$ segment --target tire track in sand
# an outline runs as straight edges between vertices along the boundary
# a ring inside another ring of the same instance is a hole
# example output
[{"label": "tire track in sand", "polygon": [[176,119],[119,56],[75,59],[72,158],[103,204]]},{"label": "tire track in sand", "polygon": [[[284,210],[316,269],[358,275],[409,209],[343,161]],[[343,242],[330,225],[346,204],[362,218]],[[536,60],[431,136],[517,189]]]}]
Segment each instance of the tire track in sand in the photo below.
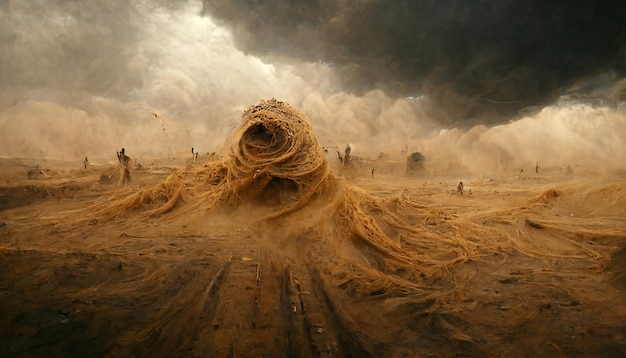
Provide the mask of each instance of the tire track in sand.
[{"label": "tire track in sand", "polygon": [[171,298],[166,306],[162,309],[157,322],[151,326],[145,334],[146,338],[143,343],[136,346],[133,353],[135,356],[150,357],[159,356],[165,351],[188,355],[193,352],[198,344],[202,339],[202,333],[207,322],[212,321],[215,314],[216,307],[215,302],[219,302],[219,292],[225,275],[229,270],[233,256],[229,256],[217,272],[210,270],[200,271],[194,280],[187,283],[178,295]]}]

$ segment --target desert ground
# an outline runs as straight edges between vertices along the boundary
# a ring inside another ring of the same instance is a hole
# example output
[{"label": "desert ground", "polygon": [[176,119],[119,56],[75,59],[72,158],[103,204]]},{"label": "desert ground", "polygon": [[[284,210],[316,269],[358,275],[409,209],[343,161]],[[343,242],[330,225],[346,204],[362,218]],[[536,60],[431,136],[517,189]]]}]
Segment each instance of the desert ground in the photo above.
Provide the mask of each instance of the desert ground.
[{"label": "desert ground", "polygon": [[[120,170],[115,157],[95,159],[84,169],[81,158],[0,158],[0,355],[8,357],[171,356],[218,357],[362,357],[466,356],[487,357],[626,357],[626,175],[622,172],[602,173],[581,165],[566,173],[564,167],[534,168],[487,177],[431,172],[405,175],[403,161],[364,161],[347,176],[330,152],[317,163],[327,171],[291,174],[319,181],[293,181],[257,170],[247,177],[233,175],[224,163],[230,156],[182,156],[133,161],[130,182],[120,186]],[[466,183],[463,196],[455,190],[460,179]],[[234,177],[246,183],[230,191]],[[253,147],[264,143],[256,136]]]}]

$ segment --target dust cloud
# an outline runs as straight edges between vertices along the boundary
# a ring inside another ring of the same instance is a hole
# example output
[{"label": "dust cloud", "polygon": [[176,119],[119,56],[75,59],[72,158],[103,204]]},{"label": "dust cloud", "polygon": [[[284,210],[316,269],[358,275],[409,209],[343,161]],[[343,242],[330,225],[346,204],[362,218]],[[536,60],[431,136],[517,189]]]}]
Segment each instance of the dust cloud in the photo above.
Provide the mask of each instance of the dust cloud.
[{"label": "dust cloud", "polygon": [[[587,149],[600,155],[620,155],[620,150],[606,149],[605,136],[588,137],[571,117],[581,118],[578,122],[588,122],[587,132],[604,131],[623,139],[624,129],[619,123],[624,114],[622,94],[624,82],[618,70],[586,80],[572,72],[566,87],[541,103],[527,102],[524,108],[533,108],[481,122],[463,112],[453,113],[432,104],[438,101],[433,93],[417,89],[405,95],[374,86],[355,92],[341,79],[345,69],[331,59],[303,61],[299,56],[256,57],[250,48],[240,49],[242,33],[209,16],[209,2],[189,1],[174,2],[142,1],[84,5],[58,1],[27,3],[9,0],[1,6],[0,103],[1,155],[38,157],[49,156],[80,160],[86,155],[109,158],[114,151],[125,146],[138,157],[181,155],[193,147],[204,153],[218,151],[222,142],[234,129],[239,113],[260,99],[273,97],[284,99],[307,113],[323,146],[331,146],[354,142],[362,152],[387,151],[391,154],[399,153],[406,146],[442,155],[440,143],[445,143],[450,158],[437,157],[437,161],[446,161],[487,170],[470,158],[489,154],[513,160],[515,166],[545,159],[530,153],[527,145],[538,137],[536,133],[548,115],[553,123],[549,133],[543,130],[543,144],[552,143],[575,158],[590,156],[579,146],[561,138],[570,134],[581,135]],[[494,137],[508,126],[521,138],[501,144],[490,137],[481,149],[469,143],[482,131],[490,132],[480,136]],[[589,32],[583,37],[587,42],[604,34]],[[294,45],[286,40],[272,45],[282,49]],[[607,23],[603,31],[619,33],[619,28]],[[353,64],[374,73],[370,62]],[[589,58],[587,65],[597,60],[599,54],[584,52]],[[352,17],[346,15],[341,26],[349,28]],[[610,54],[616,52],[612,43],[605,43]],[[600,66],[610,72],[613,61]],[[520,83],[516,90],[523,92],[525,83]],[[490,130],[494,123],[501,125],[498,130]],[[531,7],[530,11],[541,11],[541,7]],[[558,53],[550,53],[550,58],[558,58]],[[564,71],[558,77],[569,77]],[[410,72],[401,78],[412,78]]]}]

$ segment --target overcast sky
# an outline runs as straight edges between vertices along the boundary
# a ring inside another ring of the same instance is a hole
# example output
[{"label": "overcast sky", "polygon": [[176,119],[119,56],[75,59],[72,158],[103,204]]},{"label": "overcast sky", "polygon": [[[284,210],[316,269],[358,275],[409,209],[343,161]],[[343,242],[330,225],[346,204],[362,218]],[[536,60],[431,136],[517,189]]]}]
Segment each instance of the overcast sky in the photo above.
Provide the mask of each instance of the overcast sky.
[{"label": "overcast sky", "polygon": [[[139,0],[83,1],[55,0],[0,0],[0,155],[49,155],[75,157],[113,153],[124,145],[130,155],[168,155],[186,152],[192,145],[202,151],[218,150],[240,118],[242,110],[262,99],[276,98],[291,103],[308,115],[322,145],[343,145],[349,141],[357,151],[400,151],[405,145],[435,157],[468,166],[476,162],[476,156],[490,156],[481,167],[498,169],[529,162],[547,155],[562,162],[590,156],[608,161],[624,157],[624,101],[626,97],[626,7],[623,1],[429,1],[326,0],[298,2],[286,1]],[[537,151],[538,143],[550,148]]]}]

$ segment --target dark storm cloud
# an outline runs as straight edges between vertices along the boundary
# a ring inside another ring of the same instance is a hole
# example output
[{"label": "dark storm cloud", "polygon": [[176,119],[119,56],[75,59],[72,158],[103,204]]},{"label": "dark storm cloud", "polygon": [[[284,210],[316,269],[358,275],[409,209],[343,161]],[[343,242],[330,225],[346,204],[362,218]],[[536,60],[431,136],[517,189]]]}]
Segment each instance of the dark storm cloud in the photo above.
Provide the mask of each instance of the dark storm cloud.
[{"label": "dark storm cloud", "polygon": [[[137,40],[139,14],[135,9],[121,2],[82,2],[54,0],[43,2],[8,2],[0,11],[0,43],[3,49],[0,53],[0,89],[8,89],[15,90],[36,88],[77,91],[82,90],[101,95],[126,93],[140,84],[139,71],[132,66],[133,49]],[[118,76],[119,72],[126,72],[128,76]]]},{"label": "dark storm cloud", "polygon": [[[580,1],[531,1],[515,0],[481,1],[456,0],[422,1],[347,0],[343,1],[320,0],[302,1],[204,0],[204,12],[232,28],[238,45],[247,52],[266,57],[328,62],[335,65],[347,90],[358,94],[376,87],[396,96],[427,95],[433,114],[449,124],[464,119],[466,125],[480,121],[484,123],[497,123],[516,116],[521,110],[548,105],[575,87],[577,96],[589,89],[588,81],[601,77],[603,86],[609,86],[624,78],[626,71],[626,2],[618,0]],[[611,93],[612,100],[619,99],[619,94]]]}]

